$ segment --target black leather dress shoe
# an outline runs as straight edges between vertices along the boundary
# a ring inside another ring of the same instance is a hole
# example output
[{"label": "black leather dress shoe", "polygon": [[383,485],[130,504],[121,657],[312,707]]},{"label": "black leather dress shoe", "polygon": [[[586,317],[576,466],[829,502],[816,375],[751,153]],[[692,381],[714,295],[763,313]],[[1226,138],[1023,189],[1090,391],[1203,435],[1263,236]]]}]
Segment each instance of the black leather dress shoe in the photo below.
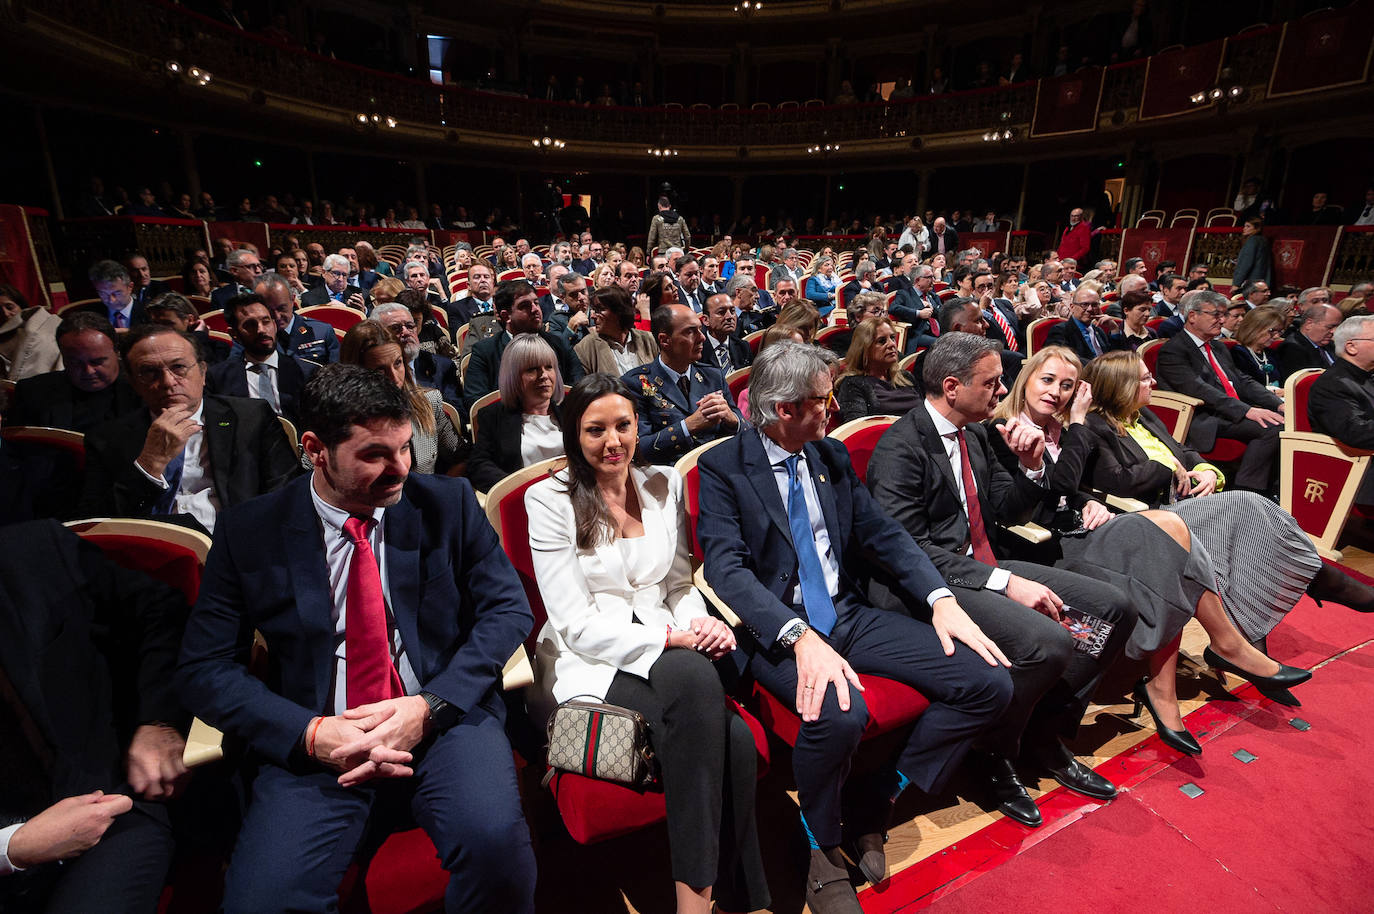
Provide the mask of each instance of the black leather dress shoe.
[{"label": "black leather dress shoe", "polygon": [[1109,800],[1116,797],[1117,789],[1111,782],[1091,769],[1075,758],[1071,758],[1066,765],[1046,768],[1049,775],[1060,784],[1068,789],[1095,799]]},{"label": "black leather dress shoe", "polygon": [[1011,762],[1006,758],[988,755],[981,760],[993,799],[997,802],[999,812],[1029,827],[1039,827],[1043,821],[1040,811],[1020,780]]}]

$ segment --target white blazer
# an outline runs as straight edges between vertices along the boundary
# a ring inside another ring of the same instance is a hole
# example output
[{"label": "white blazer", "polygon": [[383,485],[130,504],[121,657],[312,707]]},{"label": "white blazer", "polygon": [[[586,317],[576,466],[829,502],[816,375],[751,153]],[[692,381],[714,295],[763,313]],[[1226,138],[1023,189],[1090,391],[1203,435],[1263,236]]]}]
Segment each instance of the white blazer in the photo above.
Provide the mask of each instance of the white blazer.
[{"label": "white blazer", "polygon": [[536,720],[545,718],[558,703],[585,694],[603,700],[617,671],[622,670],[645,679],[663,650],[668,627],[687,630],[692,619],[708,615],[703,599],[693,587],[681,479],[673,469],[659,466],[630,469],[630,482],[637,487],[645,537],[633,541],[648,564],[634,573],[641,585],[633,586],[618,543],[604,543],[587,552],[576,547],[576,526],[571,500],[564,490],[566,471],[531,486],[525,495],[533,568],[547,615],[535,651],[536,680],[527,700]]}]

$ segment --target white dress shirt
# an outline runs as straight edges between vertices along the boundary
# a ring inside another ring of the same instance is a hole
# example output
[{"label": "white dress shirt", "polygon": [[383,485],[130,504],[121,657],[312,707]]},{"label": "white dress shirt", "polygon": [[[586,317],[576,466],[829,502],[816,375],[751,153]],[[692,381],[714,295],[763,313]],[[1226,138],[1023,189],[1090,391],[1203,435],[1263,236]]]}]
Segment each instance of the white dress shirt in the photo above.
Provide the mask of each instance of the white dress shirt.
[{"label": "white dress shirt", "polygon": [[[342,714],[347,708],[346,631],[347,585],[349,568],[354,552],[353,542],[344,534],[343,525],[351,515],[325,501],[318,493],[312,480],[311,496],[321,527],[328,570],[334,628],[332,692],[328,702],[332,714]],[[417,694],[420,686],[402,643],[389,592],[383,519],[385,508],[379,507],[373,510],[374,521],[368,535],[368,540],[379,566],[382,589],[386,605],[391,645],[391,655],[407,695]]]},{"label": "white dress shirt", "polygon": [[[212,534],[221,504],[220,497],[215,493],[209,452],[206,446],[203,425],[203,399],[191,418],[200,428],[187,439],[183,452],[183,467],[178,492],[173,502],[173,512],[190,514]],[[153,476],[135,461],[135,466],[141,474],[165,491],[171,486],[164,476]]]},{"label": "white dress shirt", "polygon": [[[962,459],[957,437],[960,428],[956,426],[934,408],[931,401],[927,399],[923,404],[944,444],[945,455],[951,466],[956,487],[966,518],[968,514],[968,501],[963,482]],[[985,585],[985,589],[1002,592],[1006,589],[1011,574],[1005,569],[999,567],[994,569]],[[1041,483],[1044,475],[1044,465],[1039,470],[1030,471],[1022,467],[1022,471],[1030,479]],[[973,555],[973,548],[971,542],[965,555]]]},{"label": "white dress shirt", "polygon": [[279,352],[275,347],[270,356],[261,363],[254,363],[245,356],[244,362],[248,393],[249,397],[253,399],[263,399],[258,387],[259,372],[255,369],[259,366],[267,366],[268,375],[274,396],[274,410],[280,417],[281,413],[281,399],[279,381]]},{"label": "white dress shirt", "polygon": [[8,847],[13,836],[24,823],[20,822],[0,829],[0,877],[4,877],[17,872],[23,872],[25,868],[16,867],[8,858]]}]

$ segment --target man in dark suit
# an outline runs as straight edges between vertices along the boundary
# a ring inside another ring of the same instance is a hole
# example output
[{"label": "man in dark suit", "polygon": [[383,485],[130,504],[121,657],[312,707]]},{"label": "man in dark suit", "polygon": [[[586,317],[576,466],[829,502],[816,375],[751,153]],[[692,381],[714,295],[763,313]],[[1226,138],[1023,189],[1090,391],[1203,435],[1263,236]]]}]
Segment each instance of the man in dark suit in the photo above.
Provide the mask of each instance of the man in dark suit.
[{"label": "man in dark suit", "polygon": [[12,403],[6,418],[7,424],[59,428],[84,433],[106,421],[136,410],[141,406],[137,395],[121,372],[114,329],[103,315],[77,310],[65,316],[56,329],[56,340],[63,359],[64,369],[24,378],[17,383]]},{"label": "man in dark suit", "polygon": [[1203,401],[1194,414],[1186,444],[1204,455],[1215,447],[1219,436],[1248,442],[1234,483],[1239,487],[1265,493],[1269,492],[1283,419],[1281,399],[1235,367],[1227,347],[1216,341],[1229,303],[1226,297],[1216,292],[1197,290],[1183,302],[1184,328],[1160,348],[1155,374],[1161,388],[1187,394]]},{"label": "man in dark suit", "polygon": [[[968,613],[1011,659],[1015,697],[1005,716],[980,742],[979,763],[1002,812],[1031,827],[1041,824],[1040,813],[1020,782],[1014,764],[1018,758],[1047,772],[1067,787],[1100,799],[1115,796],[1115,787],[1076,760],[1059,739],[1074,732],[1105,669],[1126,644],[1136,613],[1120,589],[1071,572],[998,557],[997,523],[1024,523],[1044,497],[1044,433],[1015,419],[997,429],[1020,460],[1020,473],[1009,472],[992,453],[982,421],[990,417],[1006,387],[999,382],[1001,366],[995,342],[976,335],[947,333],[926,354],[922,368],[926,400],[893,425],[879,441],[869,466],[869,483],[879,507],[891,514],[925,551]],[[1114,629],[1099,658],[1075,651],[1072,637],[1058,623],[1059,610],[1065,603],[1113,623]]]},{"label": "man in dark suit", "polygon": [[99,426],[87,434],[85,483],[79,507],[80,516],[148,517],[186,515],[212,534],[218,511],[280,487],[300,469],[276,415],[264,402],[203,394],[206,371],[191,337],[158,325],[142,325],[130,333],[125,347],[125,365],[130,381],[146,407]]},{"label": "man in dark suit", "polygon": [[9,700],[0,701],[0,738],[5,754],[5,787],[0,804],[0,908],[9,911],[148,911],[155,910],[174,849],[168,802],[181,793],[188,779],[181,758],[185,742],[179,730],[188,721],[171,680],[186,615],[186,598],[169,586],[107,560],[100,550],[51,520],[0,527],[0,676]]},{"label": "man in dark suit", "polygon": [[[1361,315],[1348,318],[1334,332],[1334,347],[1338,358],[1311,386],[1307,405],[1308,417],[1313,430],[1333,437],[1351,447],[1374,450],[1374,317]],[[1356,500],[1363,505],[1374,504],[1374,474],[1367,473]]]},{"label": "man in dark suit", "polygon": [[585,374],[581,362],[559,335],[543,330],[542,316],[533,287],[523,280],[512,280],[499,284],[493,297],[498,319],[504,329],[474,345],[463,385],[463,406],[466,411],[484,394],[496,390],[502,354],[514,335],[520,333],[536,333],[550,345],[556,356],[564,385],[573,385]]},{"label": "man in dark suit", "polygon": [[948,226],[944,217],[937,217],[931,227],[930,238],[930,254],[943,253],[951,260],[958,254],[958,234],[956,230]]},{"label": "man in dark suit", "polygon": [[143,255],[135,253],[127,257],[124,264],[131,278],[133,302],[145,306],[159,296],[173,290],[165,281],[153,280],[147,259]]},{"label": "man in dark suit", "polygon": [[225,268],[230,277],[230,281],[211,292],[211,303],[214,308],[223,310],[229,299],[250,292],[258,279],[263,275],[263,267],[257,253],[247,249],[235,249],[226,256]]},{"label": "man in dark suit", "polygon": [[704,310],[707,294],[701,287],[701,268],[697,259],[689,255],[684,255],[677,261],[676,284],[679,302],[689,307],[699,314]]},{"label": "man in dark suit", "polygon": [[553,308],[545,312],[541,302],[541,311],[546,318],[545,329],[560,336],[570,347],[574,347],[584,339],[590,330],[589,309],[589,285],[584,275],[573,271],[567,271],[560,274],[550,288],[550,295],[553,299]]},{"label": "man in dark suit", "polygon": [[277,347],[283,354],[322,365],[338,361],[340,341],[332,326],[326,323],[302,317],[296,313],[294,297],[286,280],[277,274],[265,274],[254,283],[253,292],[262,298],[272,315],[277,326]]},{"label": "man in dark suit", "polygon": [[297,359],[279,352],[276,341],[277,325],[260,295],[250,293],[230,299],[224,311],[230,334],[238,344],[237,351],[226,360],[210,367],[207,372],[206,389],[209,393],[231,397],[259,399],[267,403],[275,413],[298,425],[300,417],[300,400],[306,381],[318,366],[312,362]]},{"label": "man in dark suit", "polygon": [[1085,363],[1111,349],[1110,337],[1098,326],[1100,296],[1096,290],[1080,288],[1073,291],[1070,306],[1070,319],[1052,327],[1046,339],[1046,345],[1056,345],[1071,348]]},{"label": "man in dark suit", "polygon": [[[812,848],[805,900],[812,911],[858,911],[838,847],[845,838],[857,844],[855,856],[868,880],[879,883],[886,874],[882,838],[895,796],[910,783],[928,794],[939,794],[976,736],[1003,713],[1011,692],[1005,657],[965,614],[932,565],[902,529],[878,507],[854,473],[843,445],[824,435],[835,406],[828,362],[813,347],[782,340],[760,354],[751,374],[751,422],[753,426],[704,454],[700,462],[700,536],[706,578],[717,595],[740,616],[739,643],[748,674],[786,705],[795,707],[802,720],[792,759],[803,820]],[[842,835],[841,790],[869,717],[856,673],[891,678],[920,690],[931,702],[891,764],[881,769],[849,810]],[[909,609],[903,613],[878,611],[865,598],[865,581],[879,568],[888,575]]]},{"label": "man in dark suit", "polygon": [[1329,304],[1314,304],[1303,309],[1299,326],[1289,333],[1276,350],[1275,356],[1280,372],[1280,381],[1286,381],[1288,377],[1300,370],[1310,368],[1327,369],[1336,361],[1332,345],[1334,331],[1343,322],[1340,309]]},{"label": "man in dark suit", "polygon": [[639,427],[639,453],[652,463],[671,464],[684,454],[706,441],[735,434],[740,418],[721,371],[702,364],[705,338],[699,316],[684,304],[657,306],[651,316],[651,327],[659,347],[659,357],[625,374],[623,379],[636,396]]},{"label": "man in dark suit", "polygon": [[[933,290],[934,270],[928,265],[913,263],[906,278],[910,280],[910,288],[898,293],[889,307],[889,312],[894,318],[911,324],[905,354],[910,354],[918,348],[932,346],[940,332],[939,316],[943,304]],[[914,259],[916,255],[906,255]]]},{"label": "man in dark suit", "polygon": [[719,370],[724,375],[728,375],[731,371],[748,366],[752,360],[752,347],[736,334],[738,322],[735,305],[726,294],[715,294],[708,298],[704,314],[706,319],[703,364]]},{"label": "man in dark suit", "polygon": [[[1155,300],[1154,315],[1159,317],[1172,318],[1178,314],[1181,300],[1187,289],[1187,280],[1174,274],[1167,274],[1160,277],[1159,282],[1159,291]],[[1123,296],[1126,290],[1122,289]]]},{"label": "man in dark suit", "polygon": [[776,311],[760,311],[760,293],[752,276],[737,272],[726,284],[726,293],[731,299],[737,314],[736,334],[742,339],[746,336],[759,330],[766,329],[774,324],[777,318]]},{"label": "man in dark suit", "polygon": [[[446,910],[533,912],[534,860],[520,805],[500,691],[501,667],[533,626],[522,586],[465,480],[408,474],[411,418],[405,394],[377,373],[357,366],[330,365],[306,386],[303,445],[314,474],[224,515],[183,644],[175,685],[188,709],[249,747],[261,761],[250,805],[227,873],[223,909],[230,914],[283,909],[322,911],[336,907],[338,886],[370,826],[388,829],[412,817],[427,831],[449,873]],[[245,633],[257,630],[265,638],[271,670],[265,681],[248,672]]]},{"label": "man in dark suit", "polygon": [[885,292],[900,294],[911,291],[914,287],[914,278],[912,274],[920,260],[914,252],[901,255],[891,266],[892,274],[885,280]]},{"label": "man in dark suit", "polygon": [[310,307],[320,305],[338,304],[366,312],[369,306],[370,296],[356,285],[350,283],[350,260],[341,254],[330,254],[325,258],[323,275],[325,280],[324,285],[307,290],[300,298],[301,307]]},{"label": "man in dark suit", "polygon": [[122,264],[112,260],[103,260],[94,263],[88,272],[88,278],[95,289],[100,302],[83,306],[83,310],[105,317],[115,329],[126,329],[147,320],[144,305],[135,301],[133,296],[134,288],[128,272]]},{"label": "man in dark suit", "polygon": [[[388,329],[402,346],[403,355],[410,366],[413,378],[418,386],[439,391],[444,400],[458,409],[462,408],[461,388],[457,368],[452,359],[421,349],[416,323],[411,311],[401,300],[380,305],[374,309],[372,317]],[[403,292],[402,297],[420,295],[414,292]]]},{"label": "man in dark suit", "polygon": [[445,306],[449,316],[450,329],[456,334],[458,327],[468,322],[476,315],[481,314],[494,313],[493,297],[495,285],[495,272],[490,265],[482,261],[474,261],[468,269],[468,295],[450,302]]}]

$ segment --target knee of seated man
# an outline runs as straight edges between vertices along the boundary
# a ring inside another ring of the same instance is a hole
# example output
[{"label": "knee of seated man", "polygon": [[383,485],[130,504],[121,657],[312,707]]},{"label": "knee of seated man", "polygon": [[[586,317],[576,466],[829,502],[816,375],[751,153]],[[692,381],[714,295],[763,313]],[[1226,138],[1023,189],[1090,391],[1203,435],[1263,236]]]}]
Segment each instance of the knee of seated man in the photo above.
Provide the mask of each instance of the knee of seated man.
[{"label": "knee of seated man", "polygon": [[818,721],[803,726],[823,727],[827,741],[834,741],[856,747],[862,739],[869,717],[866,702],[862,694],[849,683],[849,709],[845,711],[840,709],[835,684],[826,684],[827,692]]},{"label": "knee of seated man", "polygon": [[465,818],[461,834],[453,845],[447,848],[440,847],[441,840],[434,840],[444,868],[452,873],[463,872],[465,878],[478,880],[499,886],[524,876],[518,863],[528,851],[530,840],[528,826],[520,807],[516,806],[500,815],[476,815]]}]

